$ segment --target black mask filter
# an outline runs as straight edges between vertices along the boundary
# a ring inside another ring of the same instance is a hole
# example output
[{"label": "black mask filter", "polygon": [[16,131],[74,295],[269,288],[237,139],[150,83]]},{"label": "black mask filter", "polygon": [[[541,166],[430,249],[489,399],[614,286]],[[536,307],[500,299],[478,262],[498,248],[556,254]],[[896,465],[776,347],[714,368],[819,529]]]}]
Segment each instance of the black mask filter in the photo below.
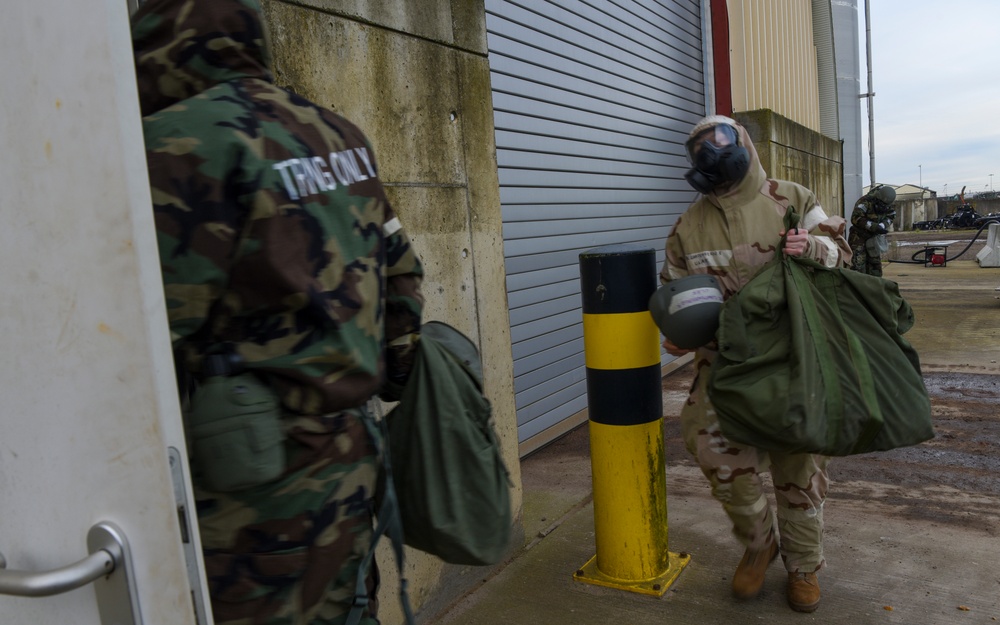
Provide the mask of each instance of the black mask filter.
[{"label": "black mask filter", "polygon": [[[749,168],[749,155],[748,150],[736,143],[735,129],[729,126],[720,126],[719,129],[724,129],[725,133],[733,136],[730,144],[719,147],[709,140],[703,141],[698,149],[697,153],[691,157],[694,166],[685,174],[685,178],[694,189],[703,194],[707,194],[727,184],[737,182],[745,176]],[[708,132],[715,132],[714,128]]]}]

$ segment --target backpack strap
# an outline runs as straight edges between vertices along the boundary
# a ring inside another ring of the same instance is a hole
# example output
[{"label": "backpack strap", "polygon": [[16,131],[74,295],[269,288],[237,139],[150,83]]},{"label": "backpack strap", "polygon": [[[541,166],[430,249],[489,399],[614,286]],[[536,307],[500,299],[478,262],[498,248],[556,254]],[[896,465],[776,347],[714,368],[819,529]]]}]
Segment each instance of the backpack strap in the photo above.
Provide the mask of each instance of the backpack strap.
[{"label": "backpack strap", "polygon": [[380,416],[377,426],[369,410],[364,410],[363,421],[378,455],[382,457],[385,477],[384,491],[381,504],[377,514],[378,521],[374,530],[368,550],[359,566],[352,606],[345,625],[359,625],[363,613],[369,602],[366,580],[368,570],[374,558],[377,545],[383,535],[387,535],[391,541],[399,574],[399,596],[407,625],[416,625],[408,597],[408,582],[404,576],[404,548],[402,526],[387,445],[380,444],[388,439],[388,431],[377,401],[373,401],[375,408],[374,412]]}]

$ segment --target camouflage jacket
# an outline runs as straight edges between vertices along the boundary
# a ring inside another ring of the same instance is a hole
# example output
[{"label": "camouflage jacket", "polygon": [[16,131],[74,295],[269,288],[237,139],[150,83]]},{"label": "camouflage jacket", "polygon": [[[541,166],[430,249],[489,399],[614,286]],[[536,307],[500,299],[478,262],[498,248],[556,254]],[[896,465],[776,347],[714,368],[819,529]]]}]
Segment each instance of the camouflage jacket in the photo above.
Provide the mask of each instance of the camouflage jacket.
[{"label": "camouflage jacket", "polygon": [[857,250],[863,248],[866,241],[873,236],[887,232],[891,227],[893,223],[894,212],[891,206],[870,195],[866,195],[859,199],[851,214],[851,227],[848,241],[857,254]]},{"label": "camouflage jacket", "polygon": [[811,191],[796,183],[767,178],[746,129],[739,126],[741,144],[748,148],[750,165],[747,175],[733,188],[722,195],[710,194],[701,196],[679,217],[666,241],[666,260],[660,275],[662,283],[692,274],[709,274],[716,277],[726,299],[749,281],[761,267],[773,258],[780,247],[785,215],[792,206],[800,215],[800,226],[810,233],[805,256],[830,267],[846,266],[852,254],[844,238],[846,223],[843,218],[826,214]]},{"label": "camouflage jacket", "polygon": [[387,376],[403,376],[412,335],[419,327],[423,300],[420,290],[423,268],[384,193],[372,147],[361,131],[344,118],[273,84],[263,26],[256,0],[179,1],[171,13],[160,0],[148,0],[133,17],[133,39],[155,219],[171,336],[187,368],[196,373],[205,353],[229,349],[273,383],[289,409],[305,414],[319,414],[359,406],[381,388]]}]

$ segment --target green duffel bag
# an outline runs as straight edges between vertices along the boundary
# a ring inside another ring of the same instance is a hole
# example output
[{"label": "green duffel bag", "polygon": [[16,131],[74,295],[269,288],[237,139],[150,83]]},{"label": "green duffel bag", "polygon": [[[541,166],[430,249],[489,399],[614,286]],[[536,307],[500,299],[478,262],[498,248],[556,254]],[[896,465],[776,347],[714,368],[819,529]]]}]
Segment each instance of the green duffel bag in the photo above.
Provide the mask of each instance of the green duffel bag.
[{"label": "green duffel bag", "polygon": [[766,450],[794,453],[805,452],[837,456],[892,449],[933,439],[930,404],[916,351],[902,335],[914,325],[913,311],[892,281],[847,269],[832,269],[807,259],[780,254],[723,305],[717,339],[720,351],[710,370],[708,393],[724,435],[731,440]]},{"label": "green duffel bag", "polygon": [[477,349],[471,340],[447,324],[431,321],[422,325],[414,366],[406,383],[399,393],[399,404],[386,415],[389,453],[405,543],[454,564],[487,565],[499,562],[508,551],[511,532],[510,482],[493,426],[491,404],[483,394],[482,368]]}]

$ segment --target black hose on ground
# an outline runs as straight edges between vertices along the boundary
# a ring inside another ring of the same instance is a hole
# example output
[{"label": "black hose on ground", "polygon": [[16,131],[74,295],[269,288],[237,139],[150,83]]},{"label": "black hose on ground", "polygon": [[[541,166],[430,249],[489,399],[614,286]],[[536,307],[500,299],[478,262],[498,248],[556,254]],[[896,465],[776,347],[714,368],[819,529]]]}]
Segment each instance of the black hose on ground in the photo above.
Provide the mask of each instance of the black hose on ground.
[{"label": "black hose on ground", "polygon": [[[934,247],[929,246],[914,253],[909,261],[903,260],[888,260],[884,262],[888,263],[921,264],[926,265],[930,260]],[[983,230],[992,223],[1000,223],[1000,219],[995,218],[991,218],[984,221],[983,225],[979,229],[966,247],[959,253],[951,258],[956,258],[960,257],[971,248]],[[942,264],[951,259],[946,257],[942,260]],[[923,255],[923,259],[917,260],[919,255]]]}]

